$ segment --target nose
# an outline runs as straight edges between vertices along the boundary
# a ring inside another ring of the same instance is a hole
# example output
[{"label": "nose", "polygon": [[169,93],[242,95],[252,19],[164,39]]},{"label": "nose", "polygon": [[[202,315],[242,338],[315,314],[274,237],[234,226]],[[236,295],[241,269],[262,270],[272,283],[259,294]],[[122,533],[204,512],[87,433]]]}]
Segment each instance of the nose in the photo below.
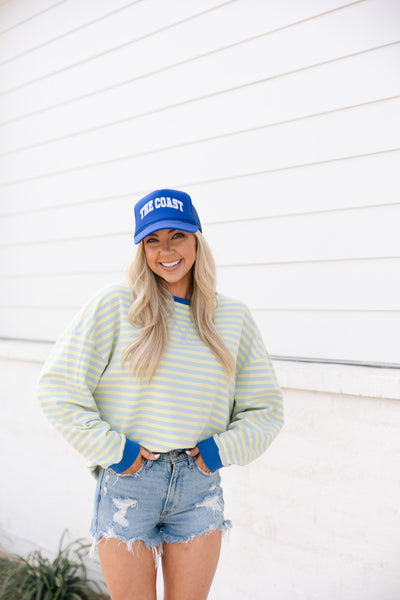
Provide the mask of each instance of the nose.
[{"label": "nose", "polygon": [[160,244],[160,253],[169,253],[171,249],[171,245],[170,240],[162,240]]}]

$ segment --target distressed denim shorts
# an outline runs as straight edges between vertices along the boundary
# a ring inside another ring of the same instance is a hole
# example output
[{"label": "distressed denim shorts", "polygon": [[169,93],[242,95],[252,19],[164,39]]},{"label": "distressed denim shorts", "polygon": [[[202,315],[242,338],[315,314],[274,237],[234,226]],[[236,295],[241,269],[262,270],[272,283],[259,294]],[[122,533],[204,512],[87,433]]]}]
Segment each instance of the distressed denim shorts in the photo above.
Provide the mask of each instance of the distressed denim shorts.
[{"label": "distressed denim shorts", "polygon": [[224,521],[224,504],[219,472],[206,473],[199,468],[195,457],[188,457],[183,450],[176,450],[160,454],[160,459],[153,461],[143,458],[143,465],[136,473],[123,475],[115,473],[112,469],[102,469],[99,475],[95,495],[94,513],[90,531],[95,543],[101,539],[115,538],[125,542],[130,550],[134,541],[142,540],[148,548],[160,549],[163,542],[169,543],[186,542],[197,536],[217,529],[224,531],[232,526],[230,521]]}]

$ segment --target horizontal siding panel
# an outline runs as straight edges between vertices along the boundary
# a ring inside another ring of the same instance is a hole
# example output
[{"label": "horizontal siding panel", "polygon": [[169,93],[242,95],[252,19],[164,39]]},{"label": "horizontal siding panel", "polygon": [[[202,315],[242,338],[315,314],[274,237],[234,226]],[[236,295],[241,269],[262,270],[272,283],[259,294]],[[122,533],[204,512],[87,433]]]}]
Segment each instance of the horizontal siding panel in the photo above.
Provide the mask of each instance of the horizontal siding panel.
[{"label": "horizontal siding panel", "polygon": [[[400,237],[398,233],[398,224],[400,217],[400,204],[392,206],[372,208],[368,209],[294,216],[282,219],[250,220],[246,222],[246,213],[242,222],[232,222],[207,226],[205,233],[214,251],[217,263],[221,266],[230,265],[241,265],[268,262],[287,262],[348,259],[400,256]],[[251,217],[251,211],[247,210],[247,217]],[[381,230],[385,235],[377,235]]]},{"label": "horizontal siding panel", "polygon": [[78,239],[60,242],[45,243],[29,246],[13,246],[0,248],[0,275],[35,275],[51,274],[55,275],[73,273],[116,272],[122,269],[134,247],[132,236],[108,236],[82,240]]},{"label": "horizontal siding panel", "polygon": [[[174,86],[176,106],[162,108],[160,112],[151,112],[151,104],[157,96],[157,78],[151,82],[144,80],[131,85],[131,91],[124,87],[69,105],[3,126],[0,130],[0,153],[19,152],[22,160],[27,156],[22,149],[35,145],[29,152],[37,154],[40,161],[41,153],[52,152],[57,158],[73,153],[78,161],[95,147],[103,147],[103,156],[107,157],[116,148],[128,152],[151,137],[154,145],[160,144],[159,138],[164,134],[167,141],[178,143],[183,139],[225,134],[235,130],[251,128],[272,124],[400,95],[400,76],[397,71],[400,60],[400,43],[395,45],[279,78],[198,100],[188,100],[188,95],[193,90],[182,81],[180,85]],[[199,115],[207,114],[207,120],[199,119]],[[112,105],[109,97],[112,92]]]},{"label": "horizontal siding panel", "polygon": [[[98,56],[132,43],[165,28],[173,27],[176,23],[222,4],[226,4],[230,0],[203,0],[200,4],[194,0],[170,0],[168,4],[159,0],[146,0],[137,2],[124,3],[126,8],[118,11],[113,9],[119,8],[118,4],[108,2],[108,10],[103,1],[96,10],[95,2],[89,2],[86,10],[81,10],[82,3],[75,2],[60,6],[49,15],[45,14],[41,19],[36,21],[36,38],[42,42],[51,37],[53,22],[63,23],[63,14],[67,15],[66,22],[75,22],[76,31],[71,31],[70,35],[55,37],[54,42],[29,51],[29,46],[19,39],[19,46],[28,51],[10,62],[0,63],[1,91],[30,81],[50,76],[54,72],[62,71],[81,61],[101,60]],[[92,10],[100,16],[105,13],[110,13],[107,18],[97,20],[91,25],[82,28],[81,26],[90,21]]]},{"label": "horizontal siding panel", "polygon": [[[387,310],[398,311],[400,306],[400,257],[396,259],[328,262],[320,263],[276,265],[264,265],[236,267],[219,267],[218,272],[218,288],[229,296],[241,298],[254,310],[322,310],[383,311]],[[18,302],[18,282],[12,296],[13,301]],[[9,287],[9,283],[5,279],[2,287]],[[4,298],[8,293],[4,288]]]},{"label": "horizontal siding panel", "polygon": [[[154,36],[165,29],[173,28],[182,21],[201,15],[208,10],[228,5],[236,0],[204,0],[200,3],[195,0],[170,0],[167,4],[161,0],[144,0],[125,4],[124,10],[115,11],[113,4],[108,3],[108,17],[98,19],[90,25],[90,8],[87,15],[69,3],[59,8],[59,13],[66,13],[68,21],[75,21],[77,29],[66,36],[55,37],[54,41],[29,52],[29,46],[25,47],[28,52],[11,61],[0,64],[0,75],[2,79],[1,90],[16,86],[23,85],[28,81],[49,77],[54,73],[68,69],[79,63],[94,60],[102,60],[103,56],[111,52],[119,52],[121,48],[134,45],[143,38]],[[52,38],[52,22],[58,20],[62,23],[62,15],[55,14],[46,19],[46,15],[37,25],[38,29],[36,36],[42,42]],[[78,6],[78,1],[73,2]]]},{"label": "horizontal siding panel", "polygon": [[0,288],[1,310],[13,308],[52,309],[77,311],[93,295],[102,288],[113,282],[126,281],[122,268],[120,272],[87,273],[83,274],[63,274],[35,275],[31,276],[28,274],[21,277],[0,278]]},{"label": "horizontal siding panel", "polygon": [[[233,2],[214,1],[161,4],[160,0],[124,3],[87,2],[80,12],[73,0],[48,10],[40,0],[35,7],[42,14],[30,19],[32,4],[20,3],[22,23],[0,36],[0,76],[1,152],[0,258],[1,336],[54,341],[86,299],[107,282],[123,279],[123,270],[133,249],[133,205],[137,198],[155,187],[182,187],[192,194],[217,260],[220,292],[242,298],[253,310],[271,354],[354,360],[398,362],[400,242],[396,227],[400,214],[398,175],[400,148],[399,4],[393,0],[369,0],[345,4],[334,0],[278,3],[240,0]],[[0,5],[0,18],[8,3]]]},{"label": "horizontal siding panel", "polygon": [[[294,310],[381,311],[387,310],[398,311],[400,304],[400,258],[396,259],[375,260],[277,265],[255,265],[239,267],[218,267],[218,291],[229,296],[242,299],[253,310]],[[35,308],[78,309],[92,293],[111,282],[125,279],[122,271],[113,273],[55,274],[0,278],[1,309],[14,307]]]},{"label": "horizontal siding panel", "polygon": [[[224,17],[222,27],[215,26],[213,19],[216,13],[210,13],[203,18],[201,23],[192,21],[121,49],[31,84],[14,92],[10,91],[0,99],[0,114],[5,115],[4,120],[14,118],[29,111],[40,110],[50,105],[62,102],[139,77],[146,77],[155,71],[167,69],[166,78],[167,87],[163,89],[162,104],[168,99],[168,87],[173,88],[173,73],[178,63],[184,61],[178,72],[178,80],[195,84],[196,95],[209,93],[298,69],[307,68],[311,65],[398,41],[398,31],[396,17],[400,7],[391,0],[370,0],[293,26],[222,50],[209,56],[211,38],[219,41],[221,28],[229,30],[229,21]],[[252,11],[247,12],[253,22],[257,22]],[[242,7],[241,18],[245,20],[246,11]],[[154,52],[155,43],[163,52]],[[2,87],[3,93],[12,88]],[[270,30],[267,23],[265,30]]]},{"label": "horizontal siding panel", "polygon": [[398,337],[400,333],[400,312],[333,312],[300,312],[256,311],[255,317],[263,334],[263,338],[270,353],[276,355],[296,357],[300,356],[321,359],[328,359],[394,363],[399,364]]},{"label": "horizontal siding panel", "polygon": [[58,337],[71,320],[77,311],[69,309],[56,309],[48,307],[44,309],[2,309],[0,325],[0,338],[6,338],[41,341],[55,342]]},{"label": "horizontal siding panel", "polygon": [[196,185],[189,185],[185,188],[199,206],[200,216],[203,221],[210,224],[232,220],[243,220],[244,212],[243,207],[251,207],[253,218],[303,213],[311,211],[338,210],[348,208],[399,202],[399,193],[398,172],[400,168],[400,151],[391,153],[314,165],[303,168],[256,174],[219,181],[206,182]]},{"label": "horizontal siding panel", "polygon": [[[251,205],[254,218],[363,206],[399,202],[398,172],[400,168],[400,151],[347,160],[342,160],[287,170],[251,174],[240,177],[233,175],[231,179],[193,184],[188,180],[166,178],[175,187],[183,186],[192,197],[203,223],[212,223],[242,219],[244,202]],[[63,186],[56,187],[56,179],[50,188],[40,189],[40,183],[36,184],[36,193],[29,189],[29,184],[14,186],[4,191],[1,203],[1,237],[3,241],[27,242],[105,233],[129,233],[133,227],[133,205],[138,197],[153,189],[154,181],[148,181],[148,188],[138,189],[133,178],[125,188],[126,195],[121,197],[113,195],[107,200],[87,199],[84,189],[76,188],[73,194]],[[36,202],[32,210],[32,197]],[[98,218],[93,219],[94,210]]]},{"label": "horizontal siding panel", "polygon": [[[55,38],[65,35],[85,26],[82,35],[85,35],[86,25],[90,26],[93,21],[106,17],[112,26],[114,20],[107,15],[114,12],[131,6],[144,0],[115,0],[111,3],[107,0],[70,0],[62,2],[37,2],[26,2],[20,0],[16,1],[9,1],[8,9],[0,7],[1,62],[12,59],[24,52],[32,52],[36,46],[48,43]],[[24,10],[20,14],[22,23],[3,33],[6,28],[4,24],[6,18],[11,23],[11,11],[17,24],[16,13],[17,8]],[[39,67],[31,63],[45,58],[46,62],[53,60],[51,56],[52,47],[50,43],[47,47],[48,51],[46,54],[36,54],[29,66]],[[28,6],[34,6],[36,17],[29,18]],[[41,13],[40,8],[45,11],[46,5],[50,5],[49,10]],[[74,43],[76,39],[70,38],[70,42]],[[94,48],[87,48],[88,51]],[[89,40],[93,44],[93,39]]]},{"label": "horizontal siding panel", "polygon": [[[150,169],[154,172],[154,162],[168,164],[168,157],[171,163],[168,171],[174,179],[173,164],[176,172],[184,172],[195,179],[207,179],[231,174],[287,167],[365,153],[377,152],[400,147],[400,98],[303,120],[239,133],[214,139],[204,139],[185,140],[185,133],[176,132],[175,138],[172,130],[156,132],[146,138],[144,130],[138,131],[137,147],[130,138],[124,141],[118,138],[103,138],[101,145],[93,146],[82,155],[75,142],[67,155],[52,152],[48,147],[38,150],[26,151],[25,156],[13,155],[3,157],[0,167],[0,185],[6,185],[32,178],[57,177],[60,184],[64,178],[84,180],[89,176],[92,187],[95,177],[103,193],[118,193],[116,181],[120,179],[118,171],[128,170],[131,177],[137,170],[142,174],[146,174],[146,163],[152,163]],[[125,153],[130,143],[132,154]],[[103,188],[108,179],[109,192]],[[91,136],[92,143],[96,145],[96,140]]]},{"label": "horizontal siding panel", "polygon": [[[28,66],[38,70],[46,67],[38,65],[40,60],[45,62],[47,69],[53,60],[60,69],[62,64],[67,65],[105,51],[157,31],[161,27],[165,26],[165,9],[179,15],[178,21],[187,16],[186,10],[190,9],[190,4],[187,0],[169,1],[168,5],[162,0],[153,0],[113,1],[112,6],[108,0],[70,0],[55,6],[53,10],[34,20],[29,20],[13,30],[3,35],[4,42],[2,56],[2,61],[17,56],[22,52],[31,52],[32,58]],[[301,4],[293,0],[281,0],[278,7],[272,2],[263,2],[259,0],[232,0],[231,5],[225,1],[225,28],[218,14],[214,20],[215,26],[214,30],[219,29],[219,42],[230,43],[231,33],[235,33],[235,41],[264,32],[266,24],[273,29],[349,4],[346,0],[305,0]],[[203,2],[195,7],[204,10],[222,4],[221,0]],[[57,49],[60,54],[55,58],[50,55],[59,36],[66,36],[70,38],[58,44]],[[36,47],[42,44],[47,44],[39,53]],[[105,22],[95,23],[99,18]],[[2,15],[0,5],[0,20]]]},{"label": "horizontal siding panel", "polygon": [[[267,349],[272,355],[297,357],[301,356],[319,359],[348,360],[380,362],[398,362],[398,337],[392,333],[400,333],[400,312],[349,312],[321,311],[317,312],[307,311],[255,311],[254,315],[262,333]],[[47,308],[34,310],[30,309],[6,309],[2,310],[1,336],[22,339],[55,341],[77,311],[73,310]]]},{"label": "horizontal siding panel", "polygon": [[59,5],[65,3],[59,0],[36,0],[33,2],[30,0],[19,0],[16,2],[12,0],[6,0],[4,3],[0,4],[0,36],[6,36],[5,32],[11,28],[18,28],[23,27],[23,24],[32,20],[40,18],[44,11],[55,11]]},{"label": "horizontal siding panel", "polygon": [[[273,263],[326,261],[350,259],[400,257],[400,237],[398,233],[398,224],[400,217],[400,204],[393,206],[338,212],[291,216],[286,218],[246,220],[244,215],[243,221],[204,226],[203,230],[212,248],[218,265],[229,266]],[[132,232],[128,235],[105,235],[91,238],[5,246],[0,247],[0,275],[29,274],[102,272],[119,270],[134,248]],[[377,235],[381,230],[385,235]]]},{"label": "horizontal siding panel", "polygon": [[133,236],[134,226],[134,202],[132,198],[125,198],[120,201],[113,199],[107,202],[99,202],[94,205],[90,204],[76,205],[55,210],[28,212],[11,216],[0,218],[0,245],[39,243],[43,241],[58,241],[95,236],[122,235],[131,233]]},{"label": "horizontal siding panel", "polygon": [[[235,125],[234,114],[222,133],[217,125],[218,114],[210,115],[210,119],[201,119],[201,114],[188,110],[171,120],[167,115],[157,115],[152,118],[127,123],[111,128],[97,130],[89,135],[65,140],[57,143],[3,156],[0,171],[0,183],[33,177],[41,177],[54,172],[78,169],[82,166],[122,159],[131,156],[141,156],[189,144],[210,143],[210,154],[215,143],[224,145],[229,158],[237,152],[237,146],[247,146],[247,160],[255,161],[265,157],[269,161],[278,159],[281,167],[301,162],[304,156],[307,162],[317,161],[320,156],[329,157],[378,151],[400,147],[400,97],[387,101],[281,124],[271,126],[259,124],[249,131]],[[266,167],[260,162],[257,168]],[[291,148],[285,148],[286,142]],[[249,135],[250,141],[245,140]]]}]

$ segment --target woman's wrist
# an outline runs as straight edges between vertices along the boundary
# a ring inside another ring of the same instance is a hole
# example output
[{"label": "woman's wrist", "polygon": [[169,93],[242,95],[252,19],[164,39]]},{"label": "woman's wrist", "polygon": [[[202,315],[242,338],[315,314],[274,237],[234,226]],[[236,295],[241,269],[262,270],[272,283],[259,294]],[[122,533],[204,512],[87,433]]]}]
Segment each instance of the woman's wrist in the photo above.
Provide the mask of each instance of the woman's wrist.
[{"label": "woman's wrist", "polygon": [[203,460],[206,466],[211,472],[215,472],[217,470],[223,467],[218,447],[213,436],[204,440],[200,441],[197,445]]},{"label": "woman's wrist", "polygon": [[127,470],[134,463],[138,456],[140,452],[141,446],[136,442],[126,437],[125,445],[122,457],[120,461],[109,466],[109,468],[120,474]]}]

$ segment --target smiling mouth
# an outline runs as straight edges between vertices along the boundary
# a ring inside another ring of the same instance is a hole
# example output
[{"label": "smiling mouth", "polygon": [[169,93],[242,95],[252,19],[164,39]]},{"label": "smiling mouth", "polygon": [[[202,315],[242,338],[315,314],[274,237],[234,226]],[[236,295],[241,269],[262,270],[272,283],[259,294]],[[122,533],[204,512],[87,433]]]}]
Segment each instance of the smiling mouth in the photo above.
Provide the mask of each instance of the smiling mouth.
[{"label": "smiling mouth", "polygon": [[171,262],[167,263],[160,262],[162,263],[160,263],[163,267],[168,268],[172,268],[178,265],[183,260],[181,259]]}]

